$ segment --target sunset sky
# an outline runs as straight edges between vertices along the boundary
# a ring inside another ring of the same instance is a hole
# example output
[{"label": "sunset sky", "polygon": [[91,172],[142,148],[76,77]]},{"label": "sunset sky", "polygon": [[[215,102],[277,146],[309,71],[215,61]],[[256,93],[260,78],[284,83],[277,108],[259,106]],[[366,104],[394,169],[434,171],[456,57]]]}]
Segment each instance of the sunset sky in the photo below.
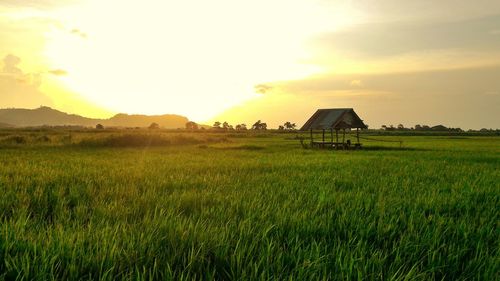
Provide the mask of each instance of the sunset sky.
[{"label": "sunset sky", "polygon": [[402,123],[407,127],[423,124],[468,128],[500,128],[500,0],[445,0],[435,1],[378,0],[341,1],[329,0],[182,0],[0,0],[0,108],[12,107],[33,108],[45,105],[67,112],[92,117],[109,117],[117,113],[165,114],[172,113],[184,115],[197,122],[208,123],[218,120],[233,123],[251,123],[261,118],[274,128],[288,120],[301,125],[317,108],[353,107],[370,127]]}]

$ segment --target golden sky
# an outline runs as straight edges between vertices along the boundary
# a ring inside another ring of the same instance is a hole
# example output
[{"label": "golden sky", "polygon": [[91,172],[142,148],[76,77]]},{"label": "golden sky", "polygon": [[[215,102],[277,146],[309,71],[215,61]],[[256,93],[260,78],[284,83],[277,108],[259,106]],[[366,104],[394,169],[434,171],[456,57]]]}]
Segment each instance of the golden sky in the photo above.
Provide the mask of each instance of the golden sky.
[{"label": "golden sky", "polygon": [[372,128],[385,124],[440,124],[463,128],[500,127],[500,2],[487,0],[472,1],[452,0],[431,1],[369,0],[350,1],[346,0],[185,0],[181,1],[161,0],[0,0],[0,88],[0,107],[16,107],[33,108],[46,105],[68,112],[91,117],[108,117],[118,112],[150,114],[177,113],[199,122],[226,121],[233,123],[251,123],[260,118],[275,127],[287,120],[301,124],[318,108],[353,107]]}]

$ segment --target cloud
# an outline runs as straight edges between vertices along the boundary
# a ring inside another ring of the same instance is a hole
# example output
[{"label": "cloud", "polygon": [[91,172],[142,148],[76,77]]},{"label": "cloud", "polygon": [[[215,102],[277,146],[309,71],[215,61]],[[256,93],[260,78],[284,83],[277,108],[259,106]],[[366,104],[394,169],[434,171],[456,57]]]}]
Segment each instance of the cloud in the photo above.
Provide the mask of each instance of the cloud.
[{"label": "cloud", "polygon": [[65,76],[69,73],[65,70],[61,69],[53,69],[55,70],[51,70],[47,72],[49,73],[56,76]]},{"label": "cloud", "polygon": [[45,9],[49,9],[62,6],[68,5],[78,1],[76,0],[62,0],[64,1],[58,0],[0,0],[0,7],[17,8],[22,8]]},{"label": "cloud", "polygon": [[489,96],[500,96],[500,91],[488,91],[484,93],[484,95]]},{"label": "cloud", "polygon": [[4,64],[2,71],[5,74],[22,74],[21,68],[16,67],[20,64],[21,60],[20,58],[11,54],[9,54],[5,56],[3,60]]},{"label": "cloud", "polygon": [[253,87],[255,88],[255,92],[260,94],[264,94],[268,93],[273,90],[273,86],[265,84],[260,84]]},{"label": "cloud", "polygon": [[330,53],[334,51],[343,54],[353,54],[362,58],[371,57],[383,57],[399,55],[407,53],[439,50],[458,49],[478,52],[493,51],[500,49],[500,36],[492,36],[491,30],[496,30],[500,24],[500,14],[481,18],[438,23],[416,22],[405,23],[397,22],[374,23],[358,25],[346,30],[320,35],[313,42],[321,51]]},{"label": "cloud", "polygon": [[9,107],[32,108],[42,105],[52,105],[52,101],[44,94],[39,89],[42,81],[40,74],[30,73],[24,73],[18,66],[21,62],[21,58],[10,54],[4,57],[3,62],[3,66],[0,73],[0,107]]},{"label": "cloud", "polygon": [[437,1],[433,0],[408,1],[394,0],[357,0],[352,3],[354,9],[360,10],[369,17],[371,21],[427,21],[445,21],[470,18],[476,18],[496,14],[500,14],[500,2],[496,0],[477,0],[473,1],[467,0],[441,0]]},{"label": "cloud", "polygon": [[87,33],[84,32],[79,29],[73,29],[69,32],[72,34],[80,37],[84,39],[87,39],[88,36]]},{"label": "cloud", "polygon": [[361,80],[357,79],[356,80],[352,80],[350,83],[351,86],[357,87],[361,87],[363,84]]},{"label": "cloud", "polygon": [[364,86],[362,90],[392,92],[397,93],[402,96],[410,97],[415,93],[420,93],[420,95],[429,95],[436,93],[452,97],[465,96],[472,96],[479,93],[500,91],[500,65],[458,69],[444,69],[440,70],[396,73],[378,74],[360,74],[330,75],[326,74],[301,80],[297,80],[279,83],[278,86],[288,92],[303,93],[320,93],[326,91],[337,91],[352,90],[352,83],[356,84],[360,83]]}]

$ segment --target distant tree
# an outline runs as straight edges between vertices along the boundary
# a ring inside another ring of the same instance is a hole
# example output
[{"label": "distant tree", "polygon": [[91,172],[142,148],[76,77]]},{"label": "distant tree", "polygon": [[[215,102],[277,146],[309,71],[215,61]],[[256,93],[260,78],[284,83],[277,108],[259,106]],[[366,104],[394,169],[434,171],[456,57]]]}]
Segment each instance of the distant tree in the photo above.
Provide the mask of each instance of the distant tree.
[{"label": "distant tree", "polygon": [[97,124],[96,127],[96,129],[101,130],[105,129],[103,128],[105,127],[101,124]]},{"label": "distant tree", "polygon": [[381,128],[383,130],[387,130],[387,126],[386,125],[382,125]]},{"label": "distant tree", "polygon": [[416,124],[418,125],[415,125],[414,129],[417,130],[422,130],[422,126],[420,124]]},{"label": "distant tree", "polygon": [[213,124],[213,128],[216,129],[220,129],[221,127],[221,123],[218,121],[217,121]]},{"label": "distant tree", "polygon": [[154,122],[153,123],[152,122],[148,128],[151,129],[159,129],[160,128],[159,124],[158,124]]},{"label": "distant tree", "polygon": [[222,128],[225,130],[229,130],[230,128],[230,127],[229,123],[225,121],[222,125]]},{"label": "distant tree", "polygon": [[403,124],[398,124],[397,129],[400,130],[404,130],[405,128]]},{"label": "distant tree", "polygon": [[450,129],[442,125],[437,125],[432,127],[431,126],[431,130],[436,131],[447,131]]},{"label": "distant tree", "polygon": [[428,131],[432,129],[427,125],[422,125],[422,130],[427,131]]},{"label": "distant tree", "polygon": [[185,124],[187,125],[185,125],[187,130],[198,130],[199,128],[198,124],[192,121],[190,121]]},{"label": "distant tree", "polygon": [[252,130],[260,130],[261,126],[261,120],[259,120],[252,125]]},{"label": "distant tree", "polygon": [[246,124],[243,123],[241,124],[236,125],[235,129],[238,131],[247,130]]},{"label": "distant tree", "polygon": [[283,126],[284,126],[285,129],[290,130],[294,130],[296,128],[296,124],[294,123],[292,123],[288,121],[286,122],[285,122]]},{"label": "distant tree", "polygon": [[283,130],[286,128],[282,125],[279,125],[278,130],[282,131]]},{"label": "distant tree", "polygon": [[267,130],[267,123],[261,122],[261,120],[258,120],[252,127],[253,130]]}]

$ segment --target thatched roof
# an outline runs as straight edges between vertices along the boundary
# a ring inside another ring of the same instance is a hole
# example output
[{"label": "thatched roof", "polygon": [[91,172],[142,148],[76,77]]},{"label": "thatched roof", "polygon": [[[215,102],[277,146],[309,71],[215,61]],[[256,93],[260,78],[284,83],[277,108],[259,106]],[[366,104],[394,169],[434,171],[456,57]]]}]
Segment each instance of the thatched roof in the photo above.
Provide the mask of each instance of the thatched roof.
[{"label": "thatched roof", "polygon": [[303,126],[300,130],[307,130],[338,129],[342,129],[357,128],[366,129],[367,127],[355,112],[352,108],[337,108],[335,109],[321,109],[317,110]]}]

